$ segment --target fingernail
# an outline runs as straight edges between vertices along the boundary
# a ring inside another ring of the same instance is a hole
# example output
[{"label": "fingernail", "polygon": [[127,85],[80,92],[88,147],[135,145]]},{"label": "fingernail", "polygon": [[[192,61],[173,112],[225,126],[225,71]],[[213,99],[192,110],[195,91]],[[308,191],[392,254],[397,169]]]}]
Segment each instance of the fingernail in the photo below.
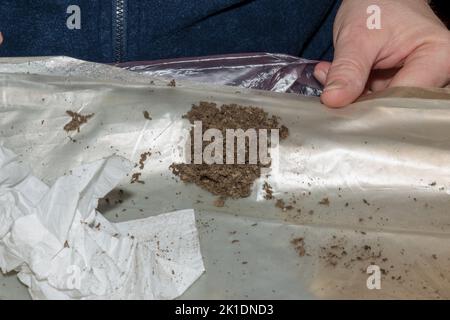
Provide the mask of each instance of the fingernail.
[{"label": "fingernail", "polygon": [[324,91],[328,91],[337,90],[344,88],[346,85],[346,83],[344,81],[340,80],[336,80],[327,84],[324,90]]},{"label": "fingernail", "polygon": [[316,70],[314,74],[314,75],[318,81],[322,84],[324,84],[326,81],[327,74],[322,70]]}]

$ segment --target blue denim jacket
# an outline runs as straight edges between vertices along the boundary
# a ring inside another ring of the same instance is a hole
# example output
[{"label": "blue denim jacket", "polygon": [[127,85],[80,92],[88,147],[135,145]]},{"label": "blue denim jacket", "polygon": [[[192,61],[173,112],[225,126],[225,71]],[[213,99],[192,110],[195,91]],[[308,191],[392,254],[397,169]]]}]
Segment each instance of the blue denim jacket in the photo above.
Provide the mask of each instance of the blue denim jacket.
[{"label": "blue denim jacket", "polygon": [[0,48],[0,56],[66,55],[87,60],[102,62],[112,62],[155,59],[243,52],[268,52],[283,53],[318,59],[330,59],[332,55],[332,24],[340,1],[334,0],[158,0],[0,0],[0,30],[3,34],[4,41]]}]

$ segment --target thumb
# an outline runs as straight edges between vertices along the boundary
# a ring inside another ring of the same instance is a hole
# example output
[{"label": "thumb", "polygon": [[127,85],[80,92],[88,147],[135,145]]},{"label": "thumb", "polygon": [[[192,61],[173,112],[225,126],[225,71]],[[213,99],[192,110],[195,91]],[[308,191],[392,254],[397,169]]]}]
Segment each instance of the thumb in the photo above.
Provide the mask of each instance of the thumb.
[{"label": "thumb", "polygon": [[1,45],[3,41],[3,36],[1,31],[0,33],[0,45]]},{"label": "thumb", "polygon": [[349,36],[336,39],[335,56],[327,75],[326,84],[321,99],[323,103],[331,107],[341,107],[353,102],[363,93],[373,65],[376,57],[376,51],[372,44],[369,49],[366,41],[358,36]]}]

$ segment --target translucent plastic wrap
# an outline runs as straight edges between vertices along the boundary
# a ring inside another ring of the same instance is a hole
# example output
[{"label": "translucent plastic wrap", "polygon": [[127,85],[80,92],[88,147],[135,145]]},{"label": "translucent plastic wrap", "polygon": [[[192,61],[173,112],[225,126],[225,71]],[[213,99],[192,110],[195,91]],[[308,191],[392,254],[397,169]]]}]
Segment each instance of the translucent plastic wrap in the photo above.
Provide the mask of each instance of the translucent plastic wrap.
[{"label": "translucent plastic wrap", "polygon": [[322,86],[313,76],[314,67],[318,62],[281,54],[255,53],[253,54],[243,54],[223,55],[165,60],[121,63],[118,66],[144,75],[162,77],[169,79],[194,81],[204,83],[233,86],[279,92],[285,92],[301,94],[307,96],[319,96],[322,90]]},{"label": "translucent plastic wrap", "polygon": [[[0,60],[0,139],[4,146],[14,151],[24,163],[31,164],[34,174],[49,184],[77,165],[117,154],[138,163],[141,154],[151,149],[152,153],[141,172],[143,184],[130,184],[130,178],[122,181],[119,188],[99,210],[110,221],[125,221],[179,209],[194,208],[206,272],[182,297],[187,298],[266,299],[327,298],[450,298],[450,90],[392,89],[343,109],[330,109],[321,105],[318,98],[245,89],[214,85],[189,83],[181,80],[173,87],[159,78],[151,78],[117,68],[60,57],[55,58]],[[256,181],[250,197],[238,200],[227,199],[223,208],[213,206],[215,197],[194,185],[183,184],[169,171],[170,164],[183,158],[180,148],[189,131],[189,122],[181,116],[200,101],[258,106],[279,117],[290,130],[290,136],[280,144],[278,169]],[[26,298],[27,294],[14,275],[0,276],[0,298]],[[62,129],[69,120],[66,110],[95,115],[78,131],[69,134]],[[380,266],[381,274],[381,290],[367,288],[368,265]],[[293,206],[285,210],[275,207],[275,201],[264,199],[263,185],[266,180],[273,187],[273,197]],[[145,119],[142,111],[148,111],[152,120]]]}]

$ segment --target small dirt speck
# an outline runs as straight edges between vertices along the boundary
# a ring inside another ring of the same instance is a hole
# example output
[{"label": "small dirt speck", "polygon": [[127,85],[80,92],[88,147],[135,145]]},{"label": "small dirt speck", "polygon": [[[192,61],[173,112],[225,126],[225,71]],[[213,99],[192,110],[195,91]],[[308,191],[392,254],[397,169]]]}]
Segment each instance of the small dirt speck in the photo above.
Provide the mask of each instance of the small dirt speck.
[{"label": "small dirt speck", "polygon": [[80,128],[82,124],[87,123],[88,120],[94,116],[94,113],[86,115],[82,115],[78,113],[73,111],[67,110],[66,113],[72,118],[71,121],[64,126],[64,130],[67,132],[74,131],[80,132]]},{"label": "small dirt speck", "polygon": [[148,111],[144,110],[146,111],[143,111],[144,118],[148,120],[152,120],[152,119]]}]

